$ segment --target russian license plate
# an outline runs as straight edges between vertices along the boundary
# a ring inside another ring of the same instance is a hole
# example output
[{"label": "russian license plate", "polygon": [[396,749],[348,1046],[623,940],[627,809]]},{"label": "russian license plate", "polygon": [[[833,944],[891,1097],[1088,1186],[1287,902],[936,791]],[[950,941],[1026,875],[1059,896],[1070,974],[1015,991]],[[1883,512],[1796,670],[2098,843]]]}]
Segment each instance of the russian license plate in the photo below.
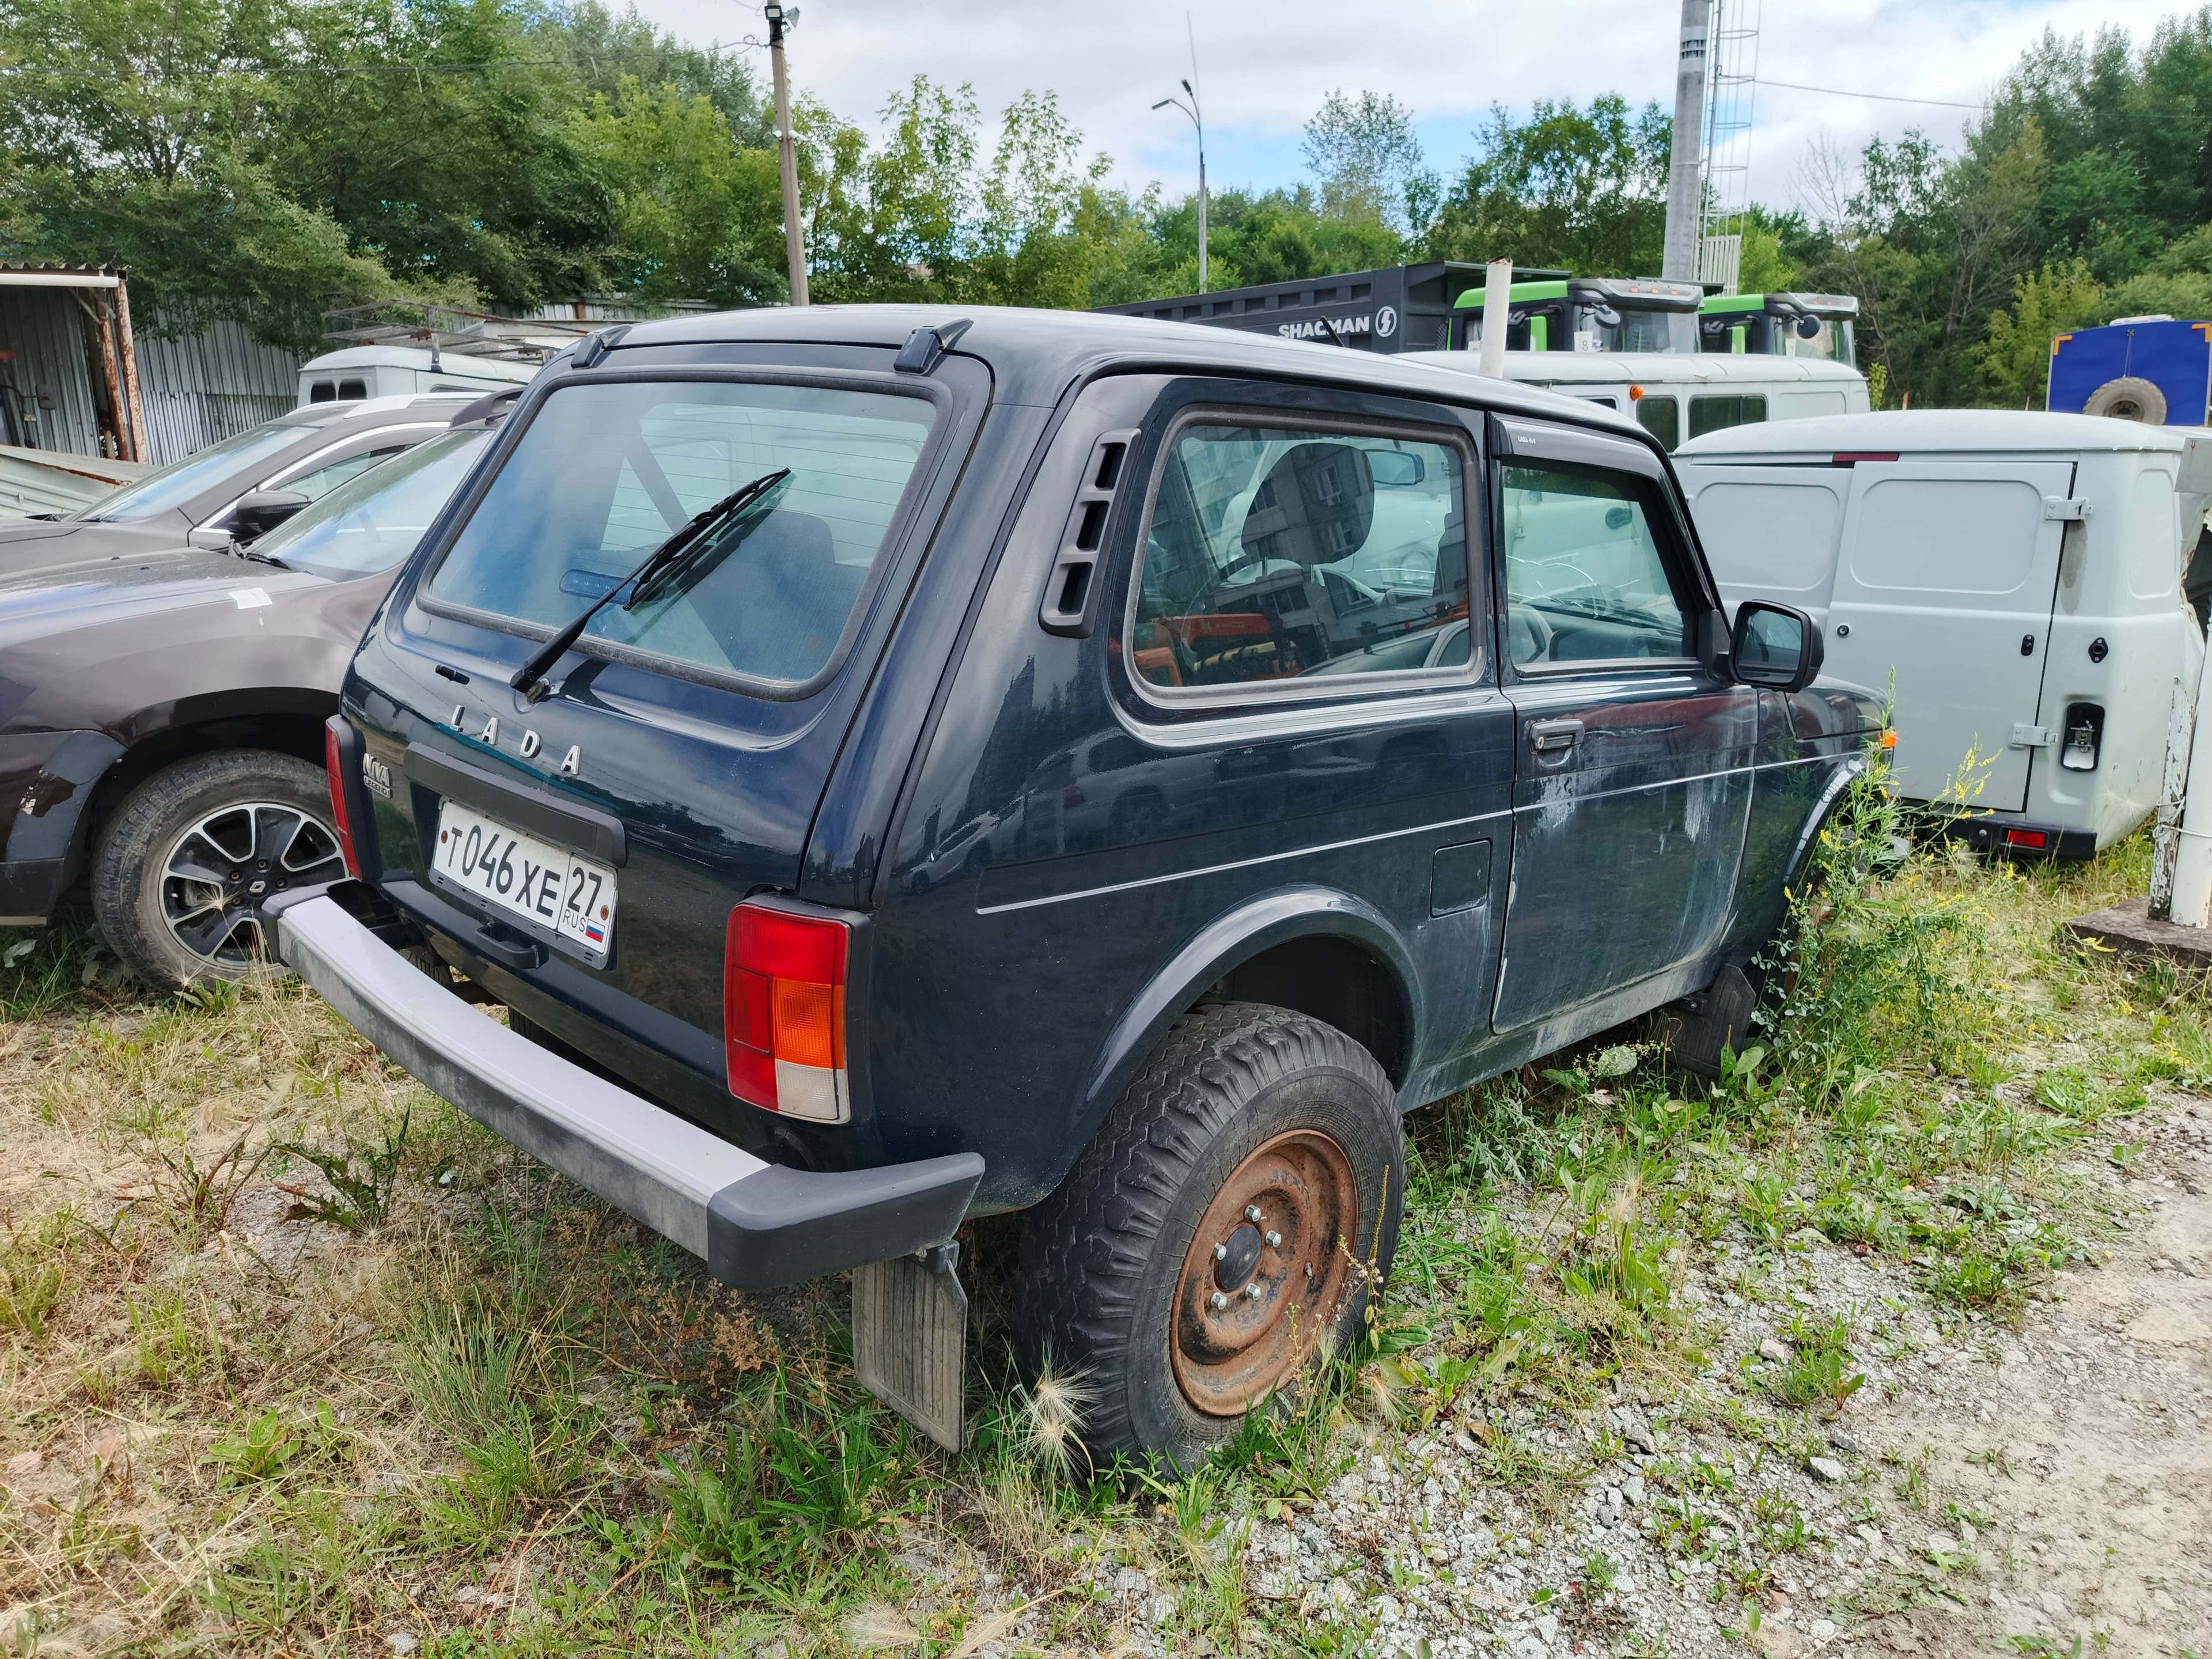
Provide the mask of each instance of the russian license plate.
[{"label": "russian license plate", "polygon": [[437,837],[430,866],[435,878],[522,922],[530,932],[572,945],[595,965],[604,965],[611,951],[617,905],[617,878],[613,870],[448,799],[441,802]]}]

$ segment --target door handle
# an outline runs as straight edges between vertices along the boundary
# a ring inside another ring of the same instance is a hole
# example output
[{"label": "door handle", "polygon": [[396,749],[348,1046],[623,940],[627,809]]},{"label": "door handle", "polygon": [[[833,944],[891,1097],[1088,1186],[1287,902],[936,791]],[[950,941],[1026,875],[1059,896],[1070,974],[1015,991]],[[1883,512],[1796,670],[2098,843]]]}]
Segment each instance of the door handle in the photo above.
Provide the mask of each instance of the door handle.
[{"label": "door handle", "polygon": [[1561,754],[1575,747],[1583,730],[1583,723],[1580,719],[1564,718],[1529,721],[1527,729],[1532,750],[1540,754]]}]

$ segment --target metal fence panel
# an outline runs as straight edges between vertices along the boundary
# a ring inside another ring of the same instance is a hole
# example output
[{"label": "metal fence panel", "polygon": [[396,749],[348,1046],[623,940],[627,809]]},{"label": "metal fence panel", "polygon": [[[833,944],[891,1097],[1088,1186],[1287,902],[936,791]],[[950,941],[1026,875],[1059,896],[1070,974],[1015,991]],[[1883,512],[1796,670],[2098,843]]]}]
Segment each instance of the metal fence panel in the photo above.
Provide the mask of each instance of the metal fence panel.
[{"label": "metal fence panel", "polygon": [[300,356],[256,340],[239,321],[220,318],[201,331],[171,337],[142,328],[136,339],[151,462],[163,466],[296,407]]}]

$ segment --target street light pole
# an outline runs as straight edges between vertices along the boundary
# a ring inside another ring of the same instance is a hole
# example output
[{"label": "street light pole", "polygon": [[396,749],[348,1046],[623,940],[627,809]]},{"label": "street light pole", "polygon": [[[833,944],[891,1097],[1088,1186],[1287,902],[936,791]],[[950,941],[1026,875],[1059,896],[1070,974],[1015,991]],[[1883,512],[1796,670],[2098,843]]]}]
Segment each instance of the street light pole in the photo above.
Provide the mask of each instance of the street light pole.
[{"label": "street light pole", "polygon": [[1197,134],[1199,175],[1198,205],[1198,292],[1208,292],[1207,258],[1207,191],[1201,118],[1199,109],[1199,100],[1191,80],[1186,78],[1180,82],[1189,99],[1189,103],[1172,97],[1158,101],[1152,106],[1154,111],[1173,106],[1192,119]]},{"label": "street light pole", "polygon": [[794,131],[791,114],[784,42],[787,26],[796,26],[797,8],[787,9],[777,0],[769,0],[763,9],[769,28],[791,304],[802,307],[810,303],[799,194]]}]

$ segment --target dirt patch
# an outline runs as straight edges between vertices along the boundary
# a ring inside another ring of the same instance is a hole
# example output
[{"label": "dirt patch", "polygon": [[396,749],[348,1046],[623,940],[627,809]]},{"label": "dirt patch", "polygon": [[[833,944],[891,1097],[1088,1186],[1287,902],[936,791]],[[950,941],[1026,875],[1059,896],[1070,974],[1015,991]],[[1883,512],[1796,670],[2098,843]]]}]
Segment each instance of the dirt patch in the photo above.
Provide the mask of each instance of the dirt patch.
[{"label": "dirt patch", "polygon": [[2016,1638],[2040,1639],[2062,1654],[2081,1636],[2086,1650],[2145,1656],[2212,1650],[2212,1200],[2190,1190],[2212,1178],[2212,1160],[2175,1136],[2168,1176],[2136,1184],[2147,1212],[2104,1265],[2060,1273],[2053,1287],[2062,1300],[2036,1304],[1957,1399],[1923,1394],[1870,1406],[1860,1427],[1881,1443],[1929,1448],[1935,1480],[1993,1520],[1973,1542],[1978,1570],[1962,1607],[1927,1607],[1873,1622],[1870,1630],[1904,1652],[2006,1651]]}]

